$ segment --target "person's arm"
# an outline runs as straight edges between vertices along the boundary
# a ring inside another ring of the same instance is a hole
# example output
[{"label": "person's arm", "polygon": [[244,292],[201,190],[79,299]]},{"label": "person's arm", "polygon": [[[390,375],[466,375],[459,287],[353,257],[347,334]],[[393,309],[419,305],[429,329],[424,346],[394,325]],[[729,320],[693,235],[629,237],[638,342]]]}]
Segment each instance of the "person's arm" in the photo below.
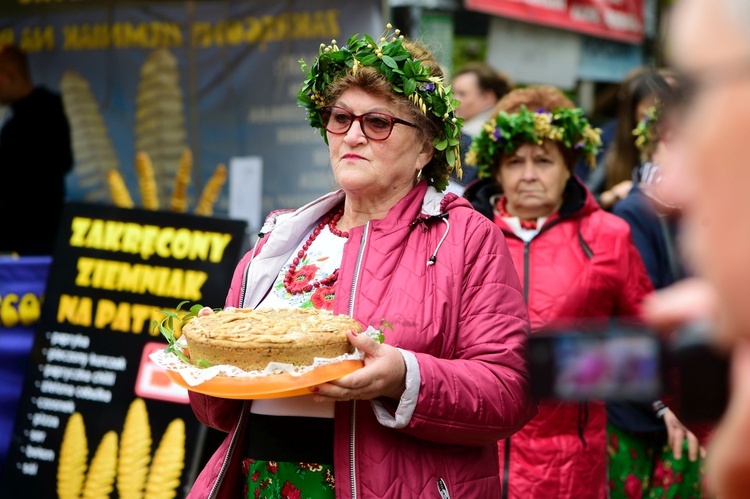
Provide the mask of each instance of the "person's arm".
[{"label": "person's arm", "polygon": [[731,383],[732,387],[729,406],[708,446],[706,464],[707,487],[721,499],[746,499],[750,490],[750,432],[750,343],[741,339],[733,348],[732,357]]},{"label": "person's arm", "polygon": [[599,196],[599,204],[606,210],[612,210],[615,205],[621,200],[625,198],[633,185],[631,180],[625,180],[615,185],[611,188],[602,192]]}]

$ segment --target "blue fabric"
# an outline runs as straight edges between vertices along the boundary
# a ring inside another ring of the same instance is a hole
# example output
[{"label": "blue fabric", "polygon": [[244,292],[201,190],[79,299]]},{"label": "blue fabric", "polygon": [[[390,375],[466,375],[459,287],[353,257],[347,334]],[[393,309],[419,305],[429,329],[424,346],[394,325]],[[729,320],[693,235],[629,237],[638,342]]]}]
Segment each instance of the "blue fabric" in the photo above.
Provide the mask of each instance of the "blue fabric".
[{"label": "blue fabric", "polygon": [[[636,185],[624,199],[615,204],[612,213],[622,218],[629,224],[633,241],[642,258],[655,289],[663,288],[673,283],[676,279],[671,269],[667,245],[658,215],[651,201]],[[647,403],[611,403],[607,404],[607,415],[609,423],[623,430],[642,432],[667,432],[663,420],[655,417],[654,409]],[[667,225],[674,242],[677,237],[677,224],[670,220]],[[680,265],[680,274],[684,276],[684,267]]]},{"label": "blue fabric", "polygon": [[8,302],[2,309],[7,314],[13,308],[13,312],[0,318],[0,471],[4,466],[10,444],[18,407],[22,394],[23,387],[35,333],[35,324],[25,325],[18,323],[9,325],[16,315],[18,300],[28,294],[32,294],[41,299],[45,288],[51,257],[41,256],[37,257],[6,258],[0,257],[0,299]]},{"label": "blue fabric", "polygon": [[[652,203],[636,185],[626,198],[615,204],[612,212],[627,221],[631,228],[633,241],[640,253],[655,289],[663,288],[675,282],[676,278],[672,274],[666,242],[663,235],[659,220],[659,216],[654,209]],[[677,238],[677,224],[673,221],[669,221],[668,226],[674,242]],[[684,266],[680,264],[681,275],[685,274]]]}]

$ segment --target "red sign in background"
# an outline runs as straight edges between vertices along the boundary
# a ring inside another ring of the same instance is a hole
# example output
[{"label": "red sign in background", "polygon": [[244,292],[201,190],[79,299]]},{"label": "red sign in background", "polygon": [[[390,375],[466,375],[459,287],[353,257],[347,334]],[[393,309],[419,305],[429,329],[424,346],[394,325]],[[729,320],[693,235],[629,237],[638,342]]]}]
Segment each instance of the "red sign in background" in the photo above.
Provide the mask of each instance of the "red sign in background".
[{"label": "red sign in background", "polygon": [[551,26],[599,37],[631,43],[642,43],[644,33],[643,0],[464,0],[467,9],[538,24]]}]

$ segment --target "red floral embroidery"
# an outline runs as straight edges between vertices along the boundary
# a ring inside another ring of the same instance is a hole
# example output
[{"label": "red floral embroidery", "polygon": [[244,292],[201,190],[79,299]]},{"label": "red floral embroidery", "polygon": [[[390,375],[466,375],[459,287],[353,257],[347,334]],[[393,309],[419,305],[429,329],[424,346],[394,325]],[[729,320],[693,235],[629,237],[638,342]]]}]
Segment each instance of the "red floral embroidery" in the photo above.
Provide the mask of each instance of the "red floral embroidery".
[{"label": "red floral embroidery", "polygon": [[269,461],[267,464],[266,468],[268,472],[272,474],[276,474],[278,470],[278,466],[277,462],[273,461]]},{"label": "red floral embroidery", "polygon": [[327,469],[323,472],[326,483],[332,488],[335,488],[335,482],[334,475],[330,469]]},{"label": "red floral embroidery", "polygon": [[335,294],[335,285],[317,288],[312,295],[310,299],[312,304],[315,309],[322,309],[332,311],[333,309],[333,302]]},{"label": "red floral embroidery", "polygon": [[309,264],[302,267],[293,273],[293,277],[289,291],[294,294],[298,294],[304,291],[304,288],[314,279],[315,275],[318,270],[317,266],[313,264]]},{"label": "red floral embroidery", "polygon": [[281,490],[281,499],[301,499],[300,493],[302,492],[289,482],[286,482]]},{"label": "red floral embroidery", "polygon": [[609,443],[612,448],[615,452],[619,451],[619,440],[617,435],[613,432],[609,434]]},{"label": "red floral embroidery", "polygon": [[299,467],[304,470],[316,471],[320,471],[323,469],[322,465],[316,463],[312,463],[300,462]]},{"label": "red floral embroidery", "polygon": [[627,476],[624,486],[624,491],[626,495],[629,499],[641,499],[643,491],[642,486],[640,479],[638,479],[635,475],[631,474]]},{"label": "red floral embroidery", "polygon": [[658,461],[654,471],[654,482],[656,486],[660,485],[665,487],[675,482],[674,471],[673,469],[665,467],[663,461]]}]

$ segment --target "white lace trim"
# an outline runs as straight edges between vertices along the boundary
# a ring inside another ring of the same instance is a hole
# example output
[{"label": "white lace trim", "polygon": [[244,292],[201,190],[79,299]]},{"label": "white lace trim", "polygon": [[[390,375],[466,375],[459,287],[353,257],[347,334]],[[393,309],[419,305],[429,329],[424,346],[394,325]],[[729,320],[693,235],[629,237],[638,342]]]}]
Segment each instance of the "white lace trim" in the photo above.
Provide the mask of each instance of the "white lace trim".
[{"label": "white lace trim", "polygon": [[[293,376],[300,376],[309,372],[318,367],[348,360],[364,360],[364,353],[358,350],[351,354],[346,354],[333,358],[315,358],[312,365],[300,366],[276,362],[271,362],[263,370],[245,371],[235,366],[225,365],[219,365],[206,368],[200,368],[185,362],[172,352],[167,352],[165,348],[150,354],[150,359],[157,365],[166,370],[179,373],[189,386],[196,386],[217,376],[223,376],[245,378],[255,378],[287,373]],[[371,326],[363,333],[373,338],[377,336],[379,332]],[[187,345],[184,337],[177,340],[176,346],[184,349]]]}]

